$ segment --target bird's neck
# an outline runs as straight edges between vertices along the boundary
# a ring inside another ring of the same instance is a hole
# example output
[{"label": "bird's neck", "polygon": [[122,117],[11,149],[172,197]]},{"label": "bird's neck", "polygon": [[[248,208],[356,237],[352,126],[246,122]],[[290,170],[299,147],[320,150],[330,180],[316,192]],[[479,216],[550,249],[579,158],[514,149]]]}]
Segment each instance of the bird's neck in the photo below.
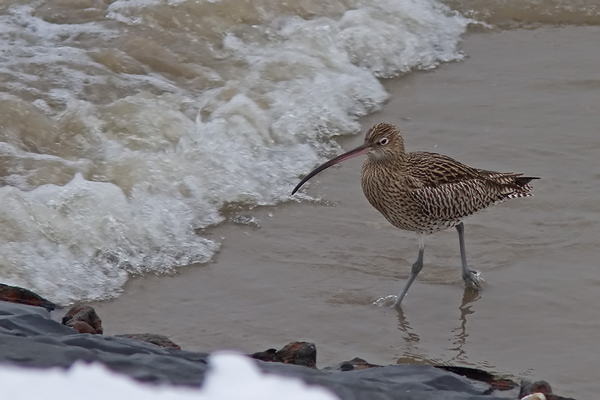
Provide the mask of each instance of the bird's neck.
[{"label": "bird's neck", "polygon": [[365,167],[378,168],[382,168],[390,170],[402,171],[407,168],[407,156],[405,152],[376,153],[369,153],[364,163]]}]

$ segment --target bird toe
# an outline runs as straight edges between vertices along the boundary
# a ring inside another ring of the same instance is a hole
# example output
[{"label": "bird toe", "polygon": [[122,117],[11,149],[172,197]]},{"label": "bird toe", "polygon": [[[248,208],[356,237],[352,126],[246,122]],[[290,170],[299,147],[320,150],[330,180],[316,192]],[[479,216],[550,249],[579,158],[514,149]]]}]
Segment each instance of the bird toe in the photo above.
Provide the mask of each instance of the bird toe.
[{"label": "bird toe", "polygon": [[482,278],[480,277],[481,273],[478,271],[474,271],[470,270],[468,275],[463,275],[463,279],[467,287],[477,291],[481,290],[481,286]]}]

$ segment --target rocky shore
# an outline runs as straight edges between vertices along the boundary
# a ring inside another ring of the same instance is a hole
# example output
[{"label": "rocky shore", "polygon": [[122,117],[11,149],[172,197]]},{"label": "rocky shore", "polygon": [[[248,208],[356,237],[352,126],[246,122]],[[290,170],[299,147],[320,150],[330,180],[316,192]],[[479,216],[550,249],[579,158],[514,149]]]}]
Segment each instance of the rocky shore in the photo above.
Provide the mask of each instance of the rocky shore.
[{"label": "rocky shore", "polygon": [[[85,305],[77,305],[68,310],[60,322],[53,319],[49,311],[59,312],[56,305],[28,290],[0,284],[0,365],[43,368],[57,367],[68,368],[78,361],[102,363],[110,369],[144,382],[201,387],[207,372],[210,368],[209,353],[187,352],[161,334],[144,333],[104,335],[102,321],[93,308]],[[356,358],[322,370],[317,370],[317,350],[314,343],[292,342],[278,350],[274,349],[257,352],[248,356],[254,359],[259,369],[266,373],[299,378],[307,384],[325,387],[343,400],[357,399],[406,400],[498,400],[503,399],[570,400],[552,393],[550,385],[543,381],[533,382],[517,382],[482,370],[457,366],[440,366],[407,364],[384,366],[371,364],[364,360]]]}]

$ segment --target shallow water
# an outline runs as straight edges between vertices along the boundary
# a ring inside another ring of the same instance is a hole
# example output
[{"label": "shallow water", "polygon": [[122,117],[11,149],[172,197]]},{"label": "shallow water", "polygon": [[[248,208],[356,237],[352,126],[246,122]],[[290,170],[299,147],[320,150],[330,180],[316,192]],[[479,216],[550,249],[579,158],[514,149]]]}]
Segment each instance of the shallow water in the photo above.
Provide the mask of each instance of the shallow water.
[{"label": "shallow water", "polygon": [[[308,194],[323,199],[233,212],[255,222],[250,225],[225,224],[203,233],[224,243],[215,263],[183,269],[171,278],[150,276],[130,281],[120,299],[95,305],[105,321],[106,331],[153,331],[165,333],[185,347],[200,350],[227,347],[251,352],[284,344],[294,339],[316,342],[322,367],[356,356],[381,364],[403,361],[469,365],[529,378],[548,380],[560,395],[592,399],[598,390],[597,373],[600,362],[594,351],[600,327],[598,253],[600,246],[600,175],[596,167],[600,149],[599,75],[593,51],[600,27],[563,27],[469,35],[462,46],[469,57],[465,62],[445,65],[435,71],[414,74],[385,83],[392,99],[381,112],[362,119],[364,129],[381,120],[401,125],[408,150],[437,151],[479,168],[522,172],[543,178],[534,182],[535,197],[508,201],[466,220],[467,255],[472,268],[479,270],[486,282],[480,295],[464,289],[460,274],[460,259],[456,231],[440,232],[429,239],[425,253],[425,267],[405,300],[401,312],[372,305],[375,300],[398,293],[417,254],[417,241],[413,234],[392,228],[366,201],[359,186],[360,160],[351,160],[312,179]],[[341,140],[342,147],[348,149],[362,143],[362,137]]]}]

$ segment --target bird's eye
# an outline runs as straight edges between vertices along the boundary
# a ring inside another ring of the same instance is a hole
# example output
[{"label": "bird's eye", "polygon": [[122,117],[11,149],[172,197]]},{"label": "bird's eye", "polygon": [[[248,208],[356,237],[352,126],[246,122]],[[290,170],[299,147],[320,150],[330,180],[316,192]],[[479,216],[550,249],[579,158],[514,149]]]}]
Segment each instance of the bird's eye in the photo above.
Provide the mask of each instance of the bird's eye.
[{"label": "bird's eye", "polygon": [[383,138],[379,140],[379,144],[381,145],[385,145],[390,141],[387,138]]}]

